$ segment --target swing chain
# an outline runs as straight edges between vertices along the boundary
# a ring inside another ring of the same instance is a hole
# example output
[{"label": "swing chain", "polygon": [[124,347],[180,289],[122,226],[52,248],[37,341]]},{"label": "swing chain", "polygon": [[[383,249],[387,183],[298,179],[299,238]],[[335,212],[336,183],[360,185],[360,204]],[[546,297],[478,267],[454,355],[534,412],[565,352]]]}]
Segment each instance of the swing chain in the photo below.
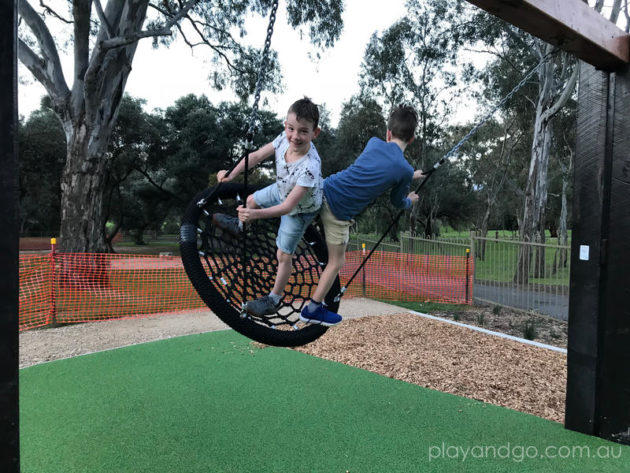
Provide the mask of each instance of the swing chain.
[{"label": "swing chain", "polygon": [[484,116],[457,144],[442,157],[439,162],[434,165],[434,170],[451,157],[456,154],[459,150],[478,130],[482,126],[501,108],[525,85],[547,60],[550,56],[555,54],[559,48],[555,48],[540,59],[538,64],[532,68],[510,92]]},{"label": "swing chain", "polygon": [[254,101],[250,118],[248,130],[246,136],[247,143],[251,145],[253,139],[258,111],[258,106],[262,89],[263,81],[266,71],[271,43],[279,0],[274,0],[271,10],[267,31],[267,35],[265,41],[256,86],[255,85]]}]

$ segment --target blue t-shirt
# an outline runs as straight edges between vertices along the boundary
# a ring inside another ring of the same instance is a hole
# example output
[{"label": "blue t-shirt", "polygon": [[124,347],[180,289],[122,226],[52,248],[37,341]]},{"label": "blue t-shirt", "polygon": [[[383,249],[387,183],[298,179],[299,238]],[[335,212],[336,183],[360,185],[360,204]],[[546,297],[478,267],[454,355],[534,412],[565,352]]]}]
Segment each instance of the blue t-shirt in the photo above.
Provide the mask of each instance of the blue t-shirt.
[{"label": "blue t-shirt", "polygon": [[324,195],[330,209],[337,219],[344,221],[352,220],[380,195],[392,187],[391,202],[397,208],[409,208],[412,204],[407,197],[413,177],[414,170],[404,157],[402,150],[396,143],[384,141],[378,138],[372,137],[362,153],[351,166],[335,174],[328,177],[324,180]]}]

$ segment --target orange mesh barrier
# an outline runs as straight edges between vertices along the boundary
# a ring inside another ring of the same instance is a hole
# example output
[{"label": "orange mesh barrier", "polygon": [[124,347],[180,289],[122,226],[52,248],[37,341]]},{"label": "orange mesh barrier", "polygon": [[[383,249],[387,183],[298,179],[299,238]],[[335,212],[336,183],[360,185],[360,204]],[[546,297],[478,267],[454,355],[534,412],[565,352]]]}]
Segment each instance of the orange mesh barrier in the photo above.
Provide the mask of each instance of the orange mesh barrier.
[{"label": "orange mesh barrier", "polygon": [[[447,303],[472,303],[473,265],[472,259],[466,256],[438,255],[419,255],[380,251],[375,251],[364,267],[355,278],[346,293],[347,295],[362,296],[378,299],[406,301],[427,301]],[[342,284],[346,283],[365,257],[360,251],[351,251],[346,253],[346,262],[340,274]]]},{"label": "orange mesh barrier", "polygon": [[46,255],[20,255],[20,329],[24,330],[55,323],[71,323],[101,320],[138,317],[165,312],[173,312],[196,309],[206,309],[206,306],[197,294],[188,279],[179,257],[147,256],[111,254],[69,254],[59,253]]},{"label": "orange mesh barrier", "polygon": [[[160,313],[208,309],[189,282],[180,257],[139,255],[51,253],[47,255],[20,254],[20,331],[52,324],[87,322],[101,320],[140,317]],[[388,300],[427,300],[439,302],[466,303],[472,301],[472,261],[462,256],[415,255],[376,251],[348,289],[346,296],[363,296]],[[308,297],[312,284],[310,276],[297,267],[290,291],[291,297]],[[342,285],[346,282],[364,258],[358,250],[346,253],[346,263],[340,275]]]}]

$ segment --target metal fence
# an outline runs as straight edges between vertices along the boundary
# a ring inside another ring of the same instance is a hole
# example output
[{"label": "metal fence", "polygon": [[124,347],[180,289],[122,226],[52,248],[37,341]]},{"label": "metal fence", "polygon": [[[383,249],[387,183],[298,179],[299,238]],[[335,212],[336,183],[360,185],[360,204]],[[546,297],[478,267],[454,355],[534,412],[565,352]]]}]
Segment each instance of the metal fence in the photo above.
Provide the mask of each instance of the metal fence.
[{"label": "metal fence", "polygon": [[[400,233],[398,242],[383,242],[381,248],[387,251],[395,251],[406,254],[427,255],[465,255],[469,249],[474,262],[473,296],[475,300],[550,316],[562,320],[568,320],[570,246],[563,245],[528,243],[512,239],[484,238],[472,235],[468,238],[443,238],[429,239],[410,236],[408,233]],[[348,250],[353,251],[359,250],[364,242],[368,251],[377,241],[353,235]]]}]

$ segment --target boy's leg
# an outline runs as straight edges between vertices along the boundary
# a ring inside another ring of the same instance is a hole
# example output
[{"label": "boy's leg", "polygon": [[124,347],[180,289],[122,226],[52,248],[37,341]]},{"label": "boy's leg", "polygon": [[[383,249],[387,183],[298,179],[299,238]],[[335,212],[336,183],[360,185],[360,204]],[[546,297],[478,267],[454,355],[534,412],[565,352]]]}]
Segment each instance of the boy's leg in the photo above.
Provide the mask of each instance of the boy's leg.
[{"label": "boy's leg", "polygon": [[248,312],[258,316],[274,314],[278,309],[286,286],[291,276],[293,255],[303,235],[306,228],[316,214],[300,214],[298,215],[283,215],[281,218],[281,223],[279,227],[276,242],[278,248],[277,252],[278,266],[273,288],[271,293],[256,300],[247,303]]},{"label": "boy's leg", "polygon": [[324,270],[320,276],[318,285],[312,296],[312,301],[318,304],[322,302],[332,286],[340,270],[342,269],[345,262],[345,253],[347,244],[336,245],[334,244],[327,244],[328,252],[328,262]]},{"label": "boy's leg", "polygon": [[339,221],[331,212],[326,202],[324,202],[320,214],[321,219],[324,226],[324,232],[326,237],[328,253],[328,262],[324,270],[320,276],[318,285],[311,298],[311,302],[301,310],[300,320],[311,323],[318,323],[327,326],[335,325],[342,321],[342,317],[340,315],[330,311],[325,308],[322,303],[334,282],[345,261],[345,252],[349,238],[349,227],[352,221]]},{"label": "boy's leg", "polygon": [[276,277],[272,291],[273,294],[281,298],[284,293],[284,290],[288,282],[292,272],[292,263],[293,255],[285,253],[283,250],[279,249],[277,250],[278,268]]},{"label": "boy's leg", "polygon": [[257,204],[257,203],[254,197],[254,194],[252,194],[248,196],[246,200],[246,207],[256,209],[261,207]]}]

